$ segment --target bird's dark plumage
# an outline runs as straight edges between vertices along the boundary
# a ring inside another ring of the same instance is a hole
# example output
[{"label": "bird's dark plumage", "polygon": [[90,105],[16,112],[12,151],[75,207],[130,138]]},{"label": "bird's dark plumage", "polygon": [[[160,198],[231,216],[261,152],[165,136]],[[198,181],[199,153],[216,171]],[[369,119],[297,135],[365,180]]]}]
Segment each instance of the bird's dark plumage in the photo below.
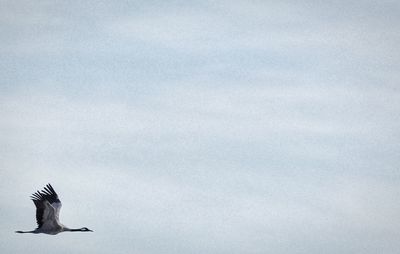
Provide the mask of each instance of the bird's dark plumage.
[{"label": "bird's dark plumage", "polygon": [[57,194],[51,185],[47,184],[43,190],[35,192],[31,196],[31,198],[34,203],[36,207],[36,219],[38,226],[35,230],[29,231],[23,231],[19,230],[14,232],[19,233],[31,233],[36,234],[43,233],[48,234],[55,235],[61,232],[94,232],[86,227],[80,228],[69,228],[59,222],[59,215],[61,207],[61,202]]},{"label": "bird's dark plumage", "polygon": [[39,228],[43,225],[43,221],[42,220],[45,207],[44,201],[48,201],[50,204],[57,203],[61,203],[56,192],[54,191],[53,187],[49,184],[47,184],[43,191],[36,191],[38,192],[31,194],[31,198],[34,203],[36,207],[36,219],[38,227]]}]

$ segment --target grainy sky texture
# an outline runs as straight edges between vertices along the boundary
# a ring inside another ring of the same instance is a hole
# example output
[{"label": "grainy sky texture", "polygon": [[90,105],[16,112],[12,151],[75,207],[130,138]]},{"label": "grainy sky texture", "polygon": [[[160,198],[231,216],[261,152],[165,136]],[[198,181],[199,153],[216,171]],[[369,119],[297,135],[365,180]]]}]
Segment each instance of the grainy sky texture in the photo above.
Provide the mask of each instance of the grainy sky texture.
[{"label": "grainy sky texture", "polygon": [[[336,253],[347,254],[398,253],[400,246],[400,3],[395,1],[50,1],[4,1],[0,2],[0,253],[63,253],[136,253],[147,254],[191,253],[239,254]],[[51,182],[62,200],[61,220],[70,227],[89,226],[95,233],[64,233],[56,236],[40,235],[17,235],[13,231],[35,229],[34,206],[28,195]]]}]

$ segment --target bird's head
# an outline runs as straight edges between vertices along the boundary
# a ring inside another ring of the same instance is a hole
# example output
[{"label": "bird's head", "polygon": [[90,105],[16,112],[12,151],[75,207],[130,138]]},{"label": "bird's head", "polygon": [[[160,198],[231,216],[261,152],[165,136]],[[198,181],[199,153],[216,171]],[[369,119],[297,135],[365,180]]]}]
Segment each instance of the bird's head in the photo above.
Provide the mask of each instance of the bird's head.
[{"label": "bird's head", "polygon": [[84,227],[80,229],[80,231],[85,232],[94,232],[86,227]]}]

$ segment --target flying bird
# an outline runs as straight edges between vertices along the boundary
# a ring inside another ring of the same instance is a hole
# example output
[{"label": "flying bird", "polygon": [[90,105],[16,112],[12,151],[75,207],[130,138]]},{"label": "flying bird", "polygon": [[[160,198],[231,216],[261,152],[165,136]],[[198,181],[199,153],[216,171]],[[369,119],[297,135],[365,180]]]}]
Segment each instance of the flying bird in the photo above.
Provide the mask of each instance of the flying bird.
[{"label": "flying bird", "polygon": [[17,233],[31,233],[35,234],[42,233],[48,234],[55,235],[62,232],[94,232],[86,227],[73,229],[67,227],[60,223],[59,219],[59,215],[61,207],[62,206],[57,194],[51,185],[47,184],[43,191],[38,191],[30,196],[36,207],[36,219],[38,227],[34,230],[30,231],[14,231]]}]

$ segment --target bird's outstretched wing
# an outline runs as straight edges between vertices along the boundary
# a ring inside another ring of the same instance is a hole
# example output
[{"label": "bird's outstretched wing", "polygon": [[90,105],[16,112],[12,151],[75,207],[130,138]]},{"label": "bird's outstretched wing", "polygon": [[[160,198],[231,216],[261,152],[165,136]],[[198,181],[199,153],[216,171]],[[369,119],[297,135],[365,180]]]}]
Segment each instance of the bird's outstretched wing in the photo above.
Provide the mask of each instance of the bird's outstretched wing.
[{"label": "bird's outstretched wing", "polygon": [[43,191],[38,191],[30,196],[36,207],[36,219],[39,229],[46,223],[59,223],[59,214],[61,207],[61,202],[58,197],[57,193],[56,193],[51,185],[47,184]]}]

